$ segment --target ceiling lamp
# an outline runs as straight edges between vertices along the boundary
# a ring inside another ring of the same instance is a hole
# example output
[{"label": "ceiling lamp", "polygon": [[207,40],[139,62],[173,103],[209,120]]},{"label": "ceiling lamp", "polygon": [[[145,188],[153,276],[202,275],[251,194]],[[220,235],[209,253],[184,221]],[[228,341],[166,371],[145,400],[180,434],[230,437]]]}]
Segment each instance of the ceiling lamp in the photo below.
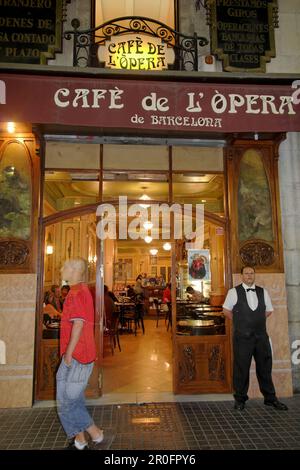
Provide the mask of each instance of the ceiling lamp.
[{"label": "ceiling lamp", "polygon": [[144,238],[144,239],[146,243],[151,243],[152,241],[152,237],[148,235]]},{"label": "ceiling lamp", "polygon": [[154,248],[149,250],[151,255],[154,256],[156,256],[158,252],[158,249]]},{"label": "ceiling lamp", "polygon": [[[152,199],[146,194],[143,194],[139,199],[145,201]],[[148,204],[140,204],[141,207],[146,209],[150,207],[150,205]]]},{"label": "ceiling lamp", "polygon": [[153,223],[151,221],[147,221],[145,223],[144,221],[143,227],[146,229],[144,230],[149,230],[153,227]]},{"label": "ceiling lamp", "polygon": [[163,249],[167,251],[170,251],[171,249],[171,244],[168,242],[167,242],[163,245]]}]

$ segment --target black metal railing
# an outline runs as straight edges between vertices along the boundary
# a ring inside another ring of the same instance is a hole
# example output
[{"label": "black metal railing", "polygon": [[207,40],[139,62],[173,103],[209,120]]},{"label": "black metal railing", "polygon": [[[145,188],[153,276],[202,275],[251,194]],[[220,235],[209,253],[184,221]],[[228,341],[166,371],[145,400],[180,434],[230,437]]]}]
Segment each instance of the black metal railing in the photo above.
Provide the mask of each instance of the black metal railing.
[{"label": "black metal railing", "polygon": [[142,34],[154,37],[160,38],[162,42],[173,48],[175,55],[175,60],[173,64],[169,65],[169,69],[177,70],[194,71],[198,71],[198,56],[201,48],[208,44],[207,38],[195,35],[191,36],[184,35],[174,30],[168,26],[158,21],[145,17],[131,17],[127,16],[117,18],[92,29],[84,30],[79,30],[80,22],[78,19],[73,19],[71,23],[73,30],[66,31],[64,35],[65,39],[70,40],[73,38],[73,65],[81,67],[104,67],[103,63],[99,62],[98,55],[98,50],[99,46],[104,45],[106,41],[110,40],[112,36],[118,36],[126,34]]}]

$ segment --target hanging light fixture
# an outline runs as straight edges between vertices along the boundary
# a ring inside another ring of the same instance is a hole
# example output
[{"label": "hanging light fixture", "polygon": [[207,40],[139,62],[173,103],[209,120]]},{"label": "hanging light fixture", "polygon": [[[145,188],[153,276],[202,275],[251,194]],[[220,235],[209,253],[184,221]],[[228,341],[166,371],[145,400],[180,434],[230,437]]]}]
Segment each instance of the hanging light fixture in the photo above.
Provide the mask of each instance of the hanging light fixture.
[{"label": "hanging light fixture", "polygon": [[168,242],[167,242],[163,245],[163,249],[167,251],[170,251],[171,249],[171,244]]},{"label": "hanging light fixture", "polygon": [[[139,199],[145,201],[152,199],[146,194],[143,194]],[[139,204],[141,207],[146,209],[150,207],[150,204]]]},{"label": "hanging light fixture", "polygon": [[154,248],[150,249],[149,251],[152,256],[156,256],[158,252],[158,249]]},{"label": "hanging light fixture", "polygon": [[[148,195],[144,192],[140,198],[139,199],[143,201],[147,201],[151,199]],[[146,209],[150,207],[150,205],[148,204],[140,204],[141,207]],[[146,191],[147,190],[147,186],[142,186],[142,190]]]},{"label": "hanging light fixture", "polygon": [[151,221],[148,221],[144,222],[143,226],[145,229],[146,230],[151,230],[152,226],[153,228],[153,223]]},{"label": "hanging light fixture", "polygon": [[144,239],[146,243],[151,243],[152,241],[152,237],[148,235],[144,238]]},{"label": "hanging light fixture", "polygon": [[15,123],[13,122],[8,122],[7,125],[7,131],[10,133],[14,133],[15,131]]}]

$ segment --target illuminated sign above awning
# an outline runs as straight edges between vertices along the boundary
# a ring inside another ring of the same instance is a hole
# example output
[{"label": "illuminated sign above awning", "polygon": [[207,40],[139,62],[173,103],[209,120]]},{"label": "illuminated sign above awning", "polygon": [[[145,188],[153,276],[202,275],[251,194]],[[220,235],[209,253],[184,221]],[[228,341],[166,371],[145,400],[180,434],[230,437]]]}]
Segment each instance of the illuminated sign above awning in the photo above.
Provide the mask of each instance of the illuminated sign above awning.
[{"label": "illuminated sign above awning", "polygon": [[167,69],[169,65],[173,64],[175,59],[174,50],[160,39],[146,35],[127,34],[127,35],[112,37],[110,41],[106,41],[104,45],[100,45],[98,51],[98,58],[100,62],[105,64],[105,67],[117,69],[140,70],[153,71]]}]

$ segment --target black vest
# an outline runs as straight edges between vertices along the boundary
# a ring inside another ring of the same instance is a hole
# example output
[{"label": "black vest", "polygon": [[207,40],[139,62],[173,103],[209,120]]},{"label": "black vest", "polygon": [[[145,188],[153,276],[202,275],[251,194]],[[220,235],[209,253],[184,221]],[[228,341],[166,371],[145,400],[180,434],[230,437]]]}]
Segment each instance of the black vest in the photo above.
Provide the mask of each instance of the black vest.
[{"label": "black vest", "polygon": [[247,301],[246,292],[243,286],[241,284],[236,287],[237,297],[237,302],[233,308],[233,326],[235,335],[251,336],[254,334],[266,334],[266,307],[264,297],[264,289],[260,287],[256,286],[256,292],[258,300],[258,306],[254,311],[250,309]]}]

